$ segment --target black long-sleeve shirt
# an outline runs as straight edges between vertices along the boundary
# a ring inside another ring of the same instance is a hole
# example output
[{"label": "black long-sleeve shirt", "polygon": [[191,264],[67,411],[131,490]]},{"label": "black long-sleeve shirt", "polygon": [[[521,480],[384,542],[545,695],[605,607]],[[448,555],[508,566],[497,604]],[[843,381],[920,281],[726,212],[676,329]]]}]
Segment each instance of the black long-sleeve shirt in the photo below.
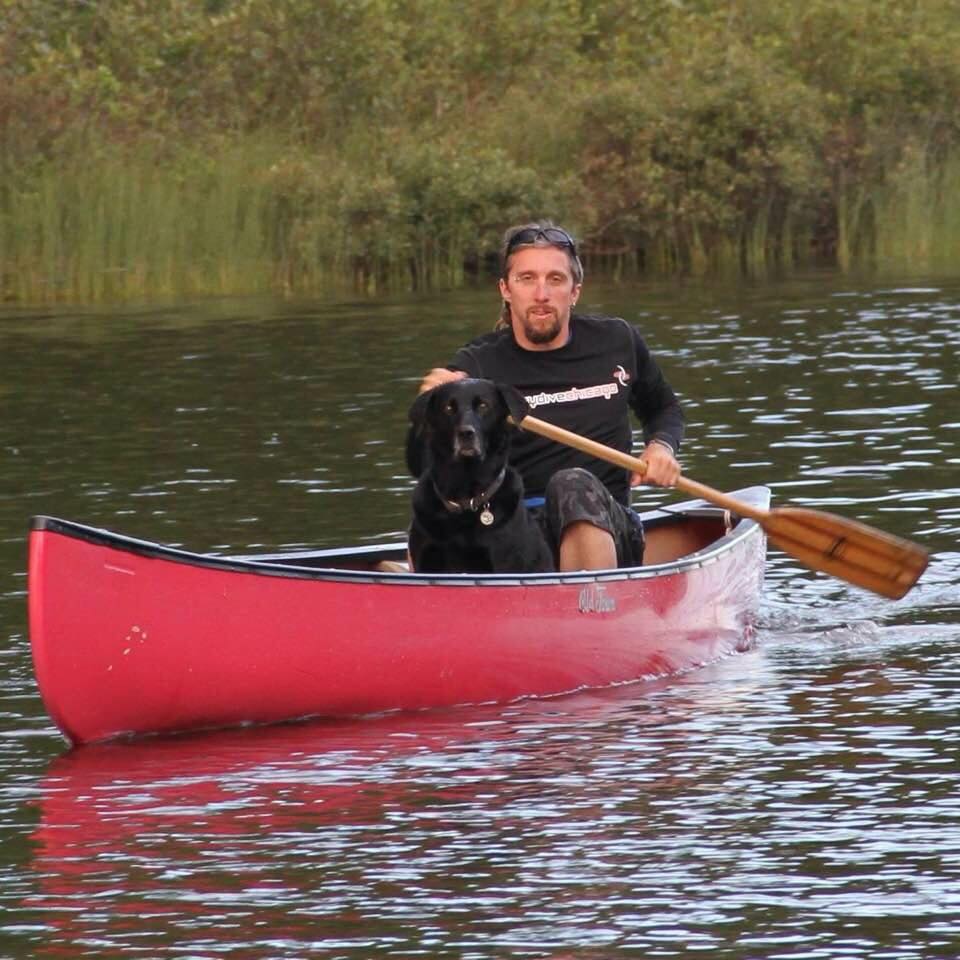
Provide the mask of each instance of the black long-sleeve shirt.
[{"label": "black long-sleeve shirt", "polygon": [[[663,439],[678,451],[684,432],[684,418],[679,402],[637,329],[619,318],[575,314],[571,317],[570,338],[561,348],[539,351],[520,348],[509,328],[484,335],[458,350],[448,367],[470,375],[516,386],[527,399],[532,415],[625,452],[631,452],[630,408],[642,422],[644,440]],[[541,496],[551,475],[559,469],[581,465],[596,474],[620,502],[629,503],[629,472],[530,432],[519,431],[511,447],[511,462],[522,475],[527,496]]]}]

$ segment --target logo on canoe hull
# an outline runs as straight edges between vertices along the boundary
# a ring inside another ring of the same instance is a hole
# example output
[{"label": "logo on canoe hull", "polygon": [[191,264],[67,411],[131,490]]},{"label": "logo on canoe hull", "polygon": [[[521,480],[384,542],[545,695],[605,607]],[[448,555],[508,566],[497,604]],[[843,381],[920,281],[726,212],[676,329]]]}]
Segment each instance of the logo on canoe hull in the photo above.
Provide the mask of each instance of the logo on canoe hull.
[{"label": "logo on canoe hull", "polygon": [[581,589],[578,602],[578,611],[582,613],[609,613],[616,611],[616,601],[611,597],[607,595],[603,586],[592,582]]}]

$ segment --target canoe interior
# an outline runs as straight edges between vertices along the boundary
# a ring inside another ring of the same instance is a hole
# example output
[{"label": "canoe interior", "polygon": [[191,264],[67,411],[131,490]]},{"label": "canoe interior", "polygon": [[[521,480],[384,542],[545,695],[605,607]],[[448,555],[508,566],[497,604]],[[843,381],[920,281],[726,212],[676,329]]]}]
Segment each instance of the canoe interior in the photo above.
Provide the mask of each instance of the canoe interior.
[{"label": "canoe interior", "polygon": [[[677,512],[658,510],[643,515],[646,544],[643,566],[666,564],[705,549],[732,531],[739,521],[728,512],[715,507],[700,507]],[[395,543],[359,548],[273,554],[262,554],[230,558],[237,560],[304,568],[363,571],[385,573],[406,571],[406,543]]]},{"label": "canoe interior", "polygon": [[[757,524],[699,499],[641,512],[646,538],[646,548],[643,566],[603,571],[576,571],[567,573],[425,574],[408,571],[406,541],[385,542],[349,548],[330,548],[243,555],[214,553],[200,554],[49,516],[32,517],[31,536],[59,535],[100,547],[196,567],[291,578],[423,584],[446,583],[451,585],[536,583],[540,584],[580,581],[587,577],[596,581],[629,577],[650,578],[712,561],[752,534]],[[763,510],[769,507],[770,489],[759,486],[735,491],[737,498],[752,508]]]},{"label": "canoe interior", "polygon": [[735,522],[728,512],[707,507],[703,512],[656,518],[649,522],[645,522],[645,538],[644,565],[667,563],[704,549],[731,531]]}]

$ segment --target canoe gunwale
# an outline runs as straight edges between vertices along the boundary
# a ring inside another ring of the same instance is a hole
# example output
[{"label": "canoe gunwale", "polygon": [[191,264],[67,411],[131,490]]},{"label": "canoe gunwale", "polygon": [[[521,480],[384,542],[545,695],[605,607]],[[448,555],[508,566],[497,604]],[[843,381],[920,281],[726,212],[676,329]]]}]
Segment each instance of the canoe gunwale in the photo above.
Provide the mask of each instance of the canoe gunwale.
[{"label": "canoe gunwale", "polygon": [[[640,567],[564,573],[498,574],[436,574],[347,569],[316,566],[316,559],[384,558],[406,554],[406,542],[375,544],[347,550],[340,548],[296,553],[237,556],[197,553],[115,533],[111,531],[41,514],[31,519],[30,530],[56,533],[108,548],[150,558],[228,572],[306,580],[371,584],[434,586],[534,586],[647,579],[696,569],[716,562],[747,537],[762,535],[762,530],[754,520],[739,518],[730,531],[700,550],[671,561]],[[639,514],[646,524],[657,525],[684,514],[706,517],[721,517],[726,512],[699,499]],[[769,488],[759,486],[737,491],[738,497],[760,508],[766,508],[770,497]],[[292,563],[298,558],[313,560],[311,565]]]}]

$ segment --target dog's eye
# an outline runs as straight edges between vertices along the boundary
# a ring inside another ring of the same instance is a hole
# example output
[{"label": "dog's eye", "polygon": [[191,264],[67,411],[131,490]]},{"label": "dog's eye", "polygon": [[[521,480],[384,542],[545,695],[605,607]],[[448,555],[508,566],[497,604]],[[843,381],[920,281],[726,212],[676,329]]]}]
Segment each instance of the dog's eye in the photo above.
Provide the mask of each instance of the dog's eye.
[{"label": "dog's eye", "polygon": [[446,403],[443,408],[444,413],[451,416],[456,414],[456,404],[451,400]]},{"label": "dog's eye", "polygon": [[476,403],[475,408],[478,413],[485,413],[489,408],[489,404],[484,399],[479,399]]}]

